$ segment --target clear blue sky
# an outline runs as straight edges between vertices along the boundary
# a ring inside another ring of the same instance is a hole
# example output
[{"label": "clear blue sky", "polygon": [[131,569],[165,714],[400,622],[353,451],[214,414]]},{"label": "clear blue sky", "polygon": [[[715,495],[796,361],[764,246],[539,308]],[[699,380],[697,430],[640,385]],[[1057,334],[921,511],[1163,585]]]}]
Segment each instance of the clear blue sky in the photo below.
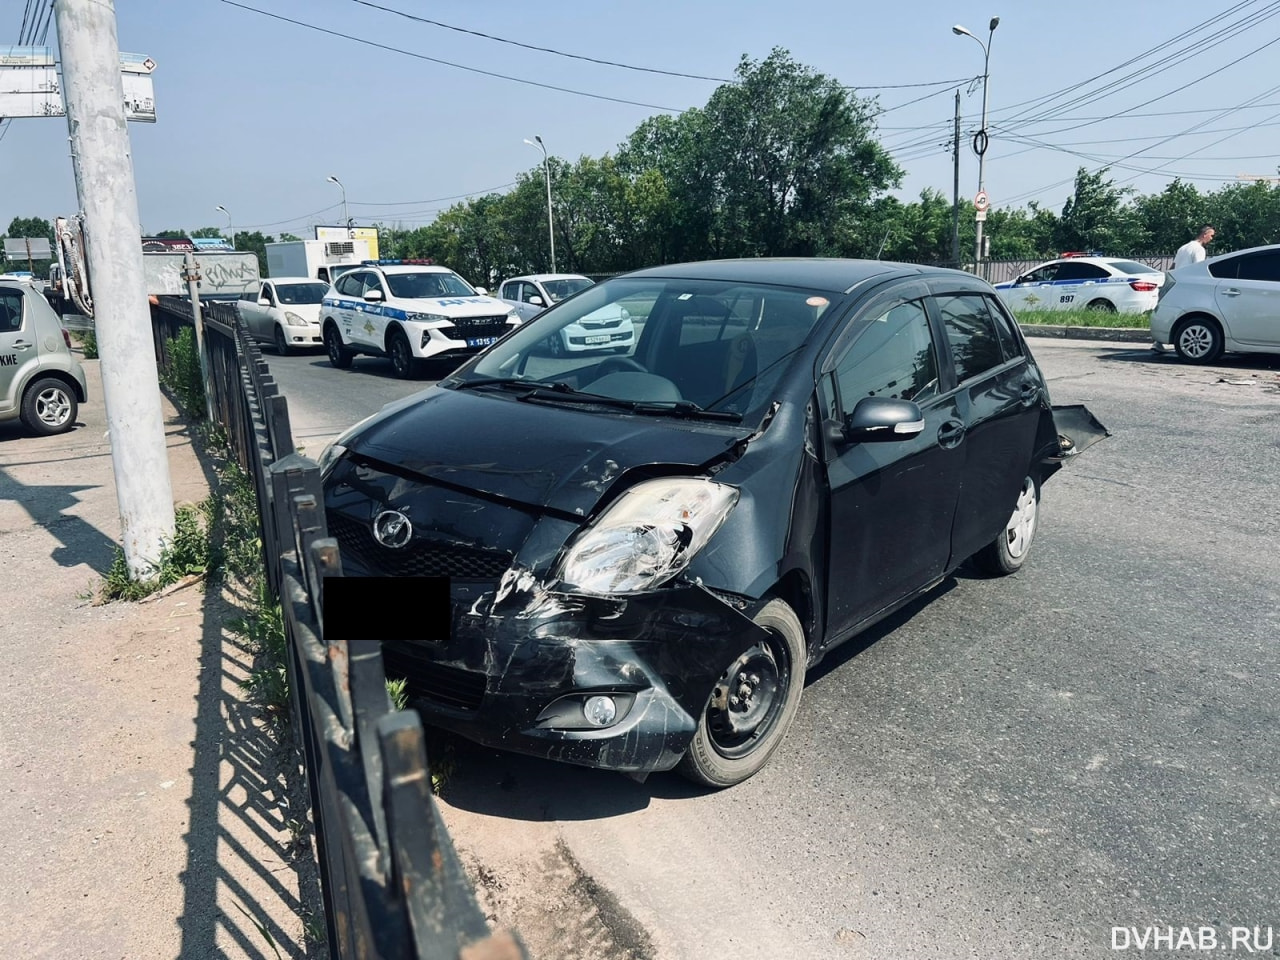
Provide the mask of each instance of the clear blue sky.
[{"label": "clear blue sky", "polygon": [[[950,31],[959,22],[984,39],[991,15],[1002,17],[991,47],[987,190],[995,206],[1033,201],[1060,211],[1077,167],[1114,163],[1111,176],[1144,192],[1157,192],[1176,174],[1212,190],[1242,173],[1276,175],[1280,95],[1280,2],[1194,3],[1181,0],[1131,0],[1125,4],[910,0],[894,3],[815,0],[648,0],[644,3],[376,0],[377,4],[520,43],[657,70],[729,78],[743,53],[758,60],[780,45],[798,61],[879,98],[881,136],[906,172],[899,195],[910,200],[927,186],[952,195],[950,140],[956,84],[876,90],[872,86],[931,83],[981,75],[980,44]],[[327,35],[214,0],[116,0],[121,50],[154,57],[158,123],[129,125],[144,230],[226,225],[217,205],[230,209],[235,228],[310,235],[310,225],[340,221],[339,190],[326,176],[341,178],[356,223],[424,224],[460,196],[501,190],[542,160],[522,139],[540,134],[553,155],[570,160],[612,152],[646,116],[703,105],[717,83],[585,62],[406,19],[351,0],[235,0],[283,17],[494,74],[652,106],[616,102],[484,75]],[[75,195],[64,120],[13,120],[0,146],[0,230],[14,215],[52,217],[74,212]],[[0,44],[17,42],[25,3],[13,0],[0,7]],[[961,84],[963,131],[976,130],[981,109],[981,86]],[[977,160],[966,144],[961,158],[961,195],[968,199],[977,187]],[[1041,107],[1029,102],[1080,86]]]}]

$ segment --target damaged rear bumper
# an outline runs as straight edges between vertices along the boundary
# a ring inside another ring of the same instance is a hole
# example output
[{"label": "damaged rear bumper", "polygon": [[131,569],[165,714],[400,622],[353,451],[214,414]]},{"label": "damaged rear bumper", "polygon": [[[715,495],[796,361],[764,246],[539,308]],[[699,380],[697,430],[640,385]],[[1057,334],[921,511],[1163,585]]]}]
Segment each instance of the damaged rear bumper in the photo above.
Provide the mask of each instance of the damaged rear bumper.
[{"label": "damaged rear bumper", "polygon": [[[741,610],[699,586],[676,586],[633,597],[606,599],[512,587],[514,576],[501,583],[452,580],[452,630],[449,638],[425,638],[419,643],[383,643],[387,677],[407,679],[410,696],[425,721],[491,747],[587,766],[639,774],[671,769],[685,753],[717,678],[740,653],[766,636]],[[617,714],[611,723],[597,727],[588,722],[583,708],[591,697],[607,697]]]}]

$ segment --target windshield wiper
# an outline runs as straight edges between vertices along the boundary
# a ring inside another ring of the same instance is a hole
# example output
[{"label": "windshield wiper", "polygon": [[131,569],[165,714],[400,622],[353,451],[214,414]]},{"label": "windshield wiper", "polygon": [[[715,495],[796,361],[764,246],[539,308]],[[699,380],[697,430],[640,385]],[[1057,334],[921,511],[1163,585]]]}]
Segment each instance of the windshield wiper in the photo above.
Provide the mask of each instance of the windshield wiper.
[{"label": "windshield wiper", "polygon": [[472,379],[456,381],[451,384],[452,388],[460,390],[491,386],[504,387],[514,385],[529,388],[533,388],[539,385],[539,382],[517,377],[482,377]]},{"label": "windshield wiper", "polygon": [[676,401],[635,401],[634,406],[635,413],[656,414],[730,422],[739,422],[743,419],[741,413],[706,409],[689,400],[680,400]]}]

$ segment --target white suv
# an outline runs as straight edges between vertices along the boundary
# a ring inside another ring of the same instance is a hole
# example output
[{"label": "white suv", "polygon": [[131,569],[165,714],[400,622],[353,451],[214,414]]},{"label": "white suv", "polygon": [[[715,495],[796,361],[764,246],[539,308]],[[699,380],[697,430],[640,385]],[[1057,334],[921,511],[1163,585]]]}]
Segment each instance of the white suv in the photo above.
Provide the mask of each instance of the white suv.
[{"label": "white suv", "polygon": [[426,359],[463,360],[485,349],[521,322],[514,308],[474,288],[449,268],[432,265],[430,261],[380,260],[370,261],[340,277],[321,303],[322,336],[332,365],[339,368],[350,367],[356,354],[390,357],[396,375],[405,379],[418,375]]},{"label": "white suv", "polygon": [[1280,352],[1280,245],[1270,245],[1233,252],[1180,268],[1169,274],[1151,321],[1152,338],[1157,345],[1172,344],[1181,359],[1209,364],[1224,351],[1247,352]]}]

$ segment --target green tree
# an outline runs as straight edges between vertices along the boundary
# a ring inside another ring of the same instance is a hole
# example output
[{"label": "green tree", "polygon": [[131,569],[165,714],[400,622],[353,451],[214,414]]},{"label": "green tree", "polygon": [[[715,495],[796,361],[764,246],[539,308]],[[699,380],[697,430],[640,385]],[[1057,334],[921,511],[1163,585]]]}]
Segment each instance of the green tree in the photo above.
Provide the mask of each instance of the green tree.
[{"label": "green tree", "polygon": [[[267,276],[267,265],[265,245],[274,241],[274,237],[256,231],[252,232],[236,232],[232,239],[233,248],[238,251],[255,253],[257,257],[261,276]],[[221,236],[221,233],[215,233],[214,236]]]},{"label": "green tree", "polygon": [[194,239],[199,238],[220,238],[224,236],[223,229],[212,226],[204,226],[190,232],[189,236]]},{"label": "green tree", "polygon": [[279,240],[281,242],[295,242],[301,240],[302,238],[291,233],[281,233]]},{"label": "green tree", "polygon": [[1076,173],[1074,194],[1064,204],[1055,239],[1057,246],[1064,250],[1100,250],[1108,252],[1131,252],[1129,247],[1136,242],[1140,246],[1138,222],[1132,210],[1125,205],[1125,198],[1132,193],[1132,188],[1118,188],[1106,177],[1109,167],[1091,173],[1081,166]]},{"label": "green tree", "polygon": [[[17,239],[21,238],[40,239],[47,239],[52,246],[54,242],[54,232],[52,224],[48,221],[37,217],[13,217],[5,234],[5,238]],[[22,270],[31,269],[34,275],[41,279],[47,279],[50,260],[31,260],[29,264],[25,257],[14,257],[6,264],[9,270]]]},{"label": "green tree", "polygon": [[[1202,222],[1214,225],[1217,232],[1210,252],[1221,252],[1280,242],[1280,185],[1271,185],[1263,181],[1228,184],[1208,198],[1209,211]],[[1190,238],[1203,223],[1196,221],[1179,244]]]}]

